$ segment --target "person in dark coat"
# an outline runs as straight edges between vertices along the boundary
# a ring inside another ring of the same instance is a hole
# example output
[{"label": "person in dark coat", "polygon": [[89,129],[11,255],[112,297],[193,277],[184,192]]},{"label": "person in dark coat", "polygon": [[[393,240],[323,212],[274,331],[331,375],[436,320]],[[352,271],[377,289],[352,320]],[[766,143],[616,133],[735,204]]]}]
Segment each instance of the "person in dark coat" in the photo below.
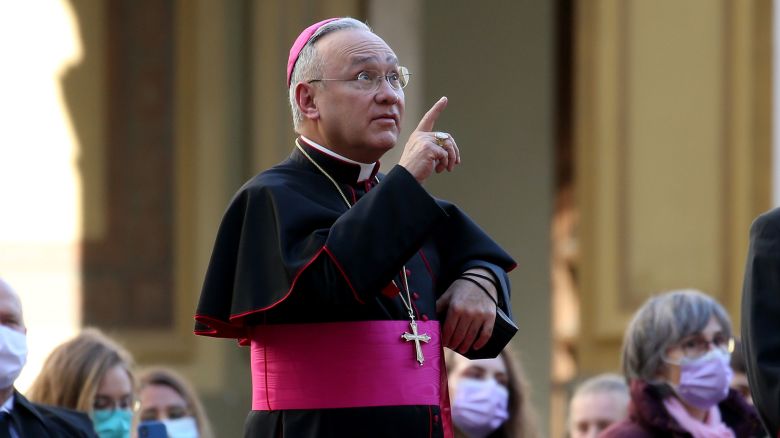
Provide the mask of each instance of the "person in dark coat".
[{"label": "person in dark coat", "polygon": [[39,438],[68,438],[97,437],[90,419],[84,414],[66,409],[32,403],[16,390],[13,385],[25,365],[27,353],[26,330],[24,323],[21,302],[18,296],[7,283],[0,279],[0,438],[34,437]]},{"label": "person in dark coat", "polygon": [[598,437],[614,438],[625,437],[690,437],[747,438],[765,436],[755,409],[747,404],[742,396],[729,387],[732,375],[729,360],[733,342],[730,319],[722,306],[709,296],[694,290],[678,290],[652,297],[635,314],[625,333],[622,352],[623,371],[630,387],[629,417],[605,430]]},{"label": "person in dark coat", "polygon": [[780,437],[780,208],[776,208],[757,217],[750,228],[750,244],[746,264],[742,300],[742,335],[743,353],[752,399],[770,436]]}]

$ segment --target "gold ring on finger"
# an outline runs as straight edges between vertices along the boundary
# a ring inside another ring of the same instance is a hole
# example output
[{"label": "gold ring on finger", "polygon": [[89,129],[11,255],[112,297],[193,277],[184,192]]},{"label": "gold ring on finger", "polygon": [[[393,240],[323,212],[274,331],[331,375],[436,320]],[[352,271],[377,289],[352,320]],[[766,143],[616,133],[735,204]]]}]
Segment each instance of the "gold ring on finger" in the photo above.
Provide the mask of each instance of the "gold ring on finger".
[{"label": "gold ring on finger", "polygon": [[434,133],[435,141],[440,147],[444,147],[446,141],[450,138],[449,134],[442,132],[436,132]]}]

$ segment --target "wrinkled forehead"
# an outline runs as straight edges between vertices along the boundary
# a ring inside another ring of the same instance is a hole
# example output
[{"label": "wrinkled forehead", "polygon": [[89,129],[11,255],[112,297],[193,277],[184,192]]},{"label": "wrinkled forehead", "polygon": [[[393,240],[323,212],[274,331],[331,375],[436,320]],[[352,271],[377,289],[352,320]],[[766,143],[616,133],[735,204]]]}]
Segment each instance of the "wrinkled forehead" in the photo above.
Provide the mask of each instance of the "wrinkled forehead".
[{"label": "wrinkled forehead", "polygon": [[380,67],[395,66],[399,63],[396,55],[386,42],[374,33],[360,29],[343,29],[326,35],[316,43],[318,52],[326,67],[374,66]]}]

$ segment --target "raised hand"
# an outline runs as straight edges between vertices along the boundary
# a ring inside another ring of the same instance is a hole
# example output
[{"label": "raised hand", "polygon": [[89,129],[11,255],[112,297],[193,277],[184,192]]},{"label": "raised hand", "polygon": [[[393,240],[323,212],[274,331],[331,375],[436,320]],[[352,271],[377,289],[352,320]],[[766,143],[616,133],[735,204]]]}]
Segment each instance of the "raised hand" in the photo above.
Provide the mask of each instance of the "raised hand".
[{"label": "raised hand", "polygon": [[[460,163],[460,153],[456,143],[451,135],[434,131],[434,126],[440,115],[446,107],[448,102],[447,97],[441,97],[422,118],[417,127],[412,133],[404,148],[399,164],[407,169],[415,178],[418,182],[422,183],[434,172],[439,173],[445,170],[452,171],[456,165]],[[437,135],[446,135],[446,139],[437,139]]]}]

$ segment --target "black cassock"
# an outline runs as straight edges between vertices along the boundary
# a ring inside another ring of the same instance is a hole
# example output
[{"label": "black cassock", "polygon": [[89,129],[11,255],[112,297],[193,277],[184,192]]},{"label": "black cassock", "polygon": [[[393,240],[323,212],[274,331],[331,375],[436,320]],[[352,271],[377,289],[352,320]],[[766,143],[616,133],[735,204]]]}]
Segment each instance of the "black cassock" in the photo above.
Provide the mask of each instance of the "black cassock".
[{"label": "black cassock", "polygon": [[[308,153],[337,183],[352,205],[350,210],[331,182],[297,149],[283,162],[249,180],[234,196],[220,225],[197,310],[195,334],[236,339],[245,345],[249,327],[261,324],[296,324],[356,321],[408,320],[408,313],[397,293],[387,285],[400,281],[401,266],[405,266],[417,320],[437,320],[435,301],[462,272],[475,266],[491,270],[498,281],[500,305],[510,316],[508,272],[516,266],[512,258],[453,204],[432,198],[402,166],[396,166],[385,176],[379,175],[357,183],[360,167],[322,153],[300,141]],[[296,410],[250,411],[246,426],[246,437],[336,437],[357,436],[419,437],[442,436],[442,413],[439,405]],[[504,345],[490,352],[495,357]]]}]

